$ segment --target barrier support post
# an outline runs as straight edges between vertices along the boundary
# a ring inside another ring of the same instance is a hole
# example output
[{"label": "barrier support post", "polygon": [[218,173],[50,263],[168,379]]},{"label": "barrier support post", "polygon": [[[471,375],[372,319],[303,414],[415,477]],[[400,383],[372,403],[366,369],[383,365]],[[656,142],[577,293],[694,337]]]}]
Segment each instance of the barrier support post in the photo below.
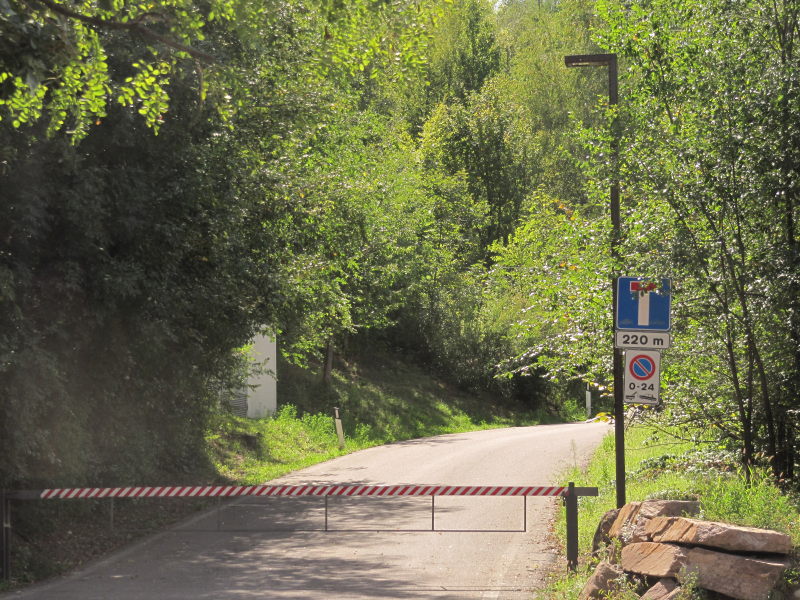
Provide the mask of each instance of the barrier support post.
[{"label": "barrier support post", "polygon": [[577,491],[573,482],[569,482],[568,489],[564,498],[566,507],[566,537],[567,565],[570,570],[575,571],[578,565],[578,512]]},{"label": "barrier support post", "polygon": [[0,490],[0,580],[6,581],[10,579],[10,548],[11,522],[10,499],[8,498],[5,490]]},{"label": "barrier support post", "polygon": [[527,496],[523,496],[523,531],[527,533]]}]

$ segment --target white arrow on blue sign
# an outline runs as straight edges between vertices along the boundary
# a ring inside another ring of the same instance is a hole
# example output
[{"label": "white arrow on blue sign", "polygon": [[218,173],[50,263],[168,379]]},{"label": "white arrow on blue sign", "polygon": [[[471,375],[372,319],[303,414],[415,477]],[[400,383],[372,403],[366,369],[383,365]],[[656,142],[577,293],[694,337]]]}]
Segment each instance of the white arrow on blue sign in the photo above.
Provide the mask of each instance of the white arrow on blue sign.
[{"label": "white arrow on blue sign", "polygon": [[671,303],[671,279],[662,278],[660,285],[643,277],[618,277],[617,285],[616,330],[669,331],[671,327],[670,315]]}]

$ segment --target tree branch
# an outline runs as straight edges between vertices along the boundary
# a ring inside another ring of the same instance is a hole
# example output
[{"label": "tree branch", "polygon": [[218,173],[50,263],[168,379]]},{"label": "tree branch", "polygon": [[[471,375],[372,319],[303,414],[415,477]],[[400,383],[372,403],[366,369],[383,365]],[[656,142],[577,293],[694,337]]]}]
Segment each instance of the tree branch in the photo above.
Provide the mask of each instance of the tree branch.
[{"label": "tree branch", "polygon": [[35,1],[43,5],[52,11],[68,18],[77,20],[97,28],[116,30],[124,30],[137,33],[148,39],[158,42],[166,46],[179,51],[185,52],[200,62],[207,64],[213,64],[217,62],[216,58],[209,54],[181,43],[174,39],[152,31],[137,21],[127,23],[103,19],[97,17],[81,14],[51,0],[25,0],[30,4]]}]

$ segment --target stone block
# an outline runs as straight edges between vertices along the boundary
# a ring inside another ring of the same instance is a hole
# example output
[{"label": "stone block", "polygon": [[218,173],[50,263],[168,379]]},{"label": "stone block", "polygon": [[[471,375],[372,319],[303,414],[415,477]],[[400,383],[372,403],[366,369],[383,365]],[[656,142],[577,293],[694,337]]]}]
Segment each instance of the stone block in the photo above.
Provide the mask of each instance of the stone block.
[{"label": "stone block", "polygon": [[771,591],[782,573],[790,565],[787,558],[765,559],[731,554],[700,548],[686,548],[666,543],[640,542],[631,544],[623,548],[621,566],[626,571],[661,578],[678,578],[694,573],[699,587],[718,592],[738,600],[767,600]]},{"label": "stone block", "polygon": [[680,593],[681,588],[676,580],[669,578],[662,578],[642,595],[640,600],[675,600]]},{"label": "stone block", "polygon": [[697,572],[697,586],[712,590],[739,600],[768,600],[771,591],[775,586],[784,570],[789,566],[789,560],[785,558],[765,559],[733,555],[700,548],[692,548],[687,559],[687,572]]},{"label": "stone block", "polygon": [[619,539],[625,543],[625,537],[632,528],[642,503],[640,502],[629,502],[620,508],[616,518],[609,530],[608,537]]},{"label": "stone block", "polygon": [[592,552],[596,554],[602,545],[607,545],[611,543],[611,538],[609,534],[610,530],[616,519],[621,509],[613,509],[606,512],[601,519],[594,535],[592,545]]},{"label": "stone block", "polygon": [[619,589],[618,580],[623,576],[623,572],[621,568],[606,561],[602,561],[597,566],[594,572],[585,585],[579,596],[579,600],[604,599],[609,597],[609,593]]},{"label": "stone block", "polygon": [[693,501],[667,500],[648,500],[650,501],[628,503],[622,508],[608,533],[609,537],[618,539],[624,544],[649,541],[644,532],[645,527],[651,519],[662,516],[674,516],[695,515],[699,513],[699,502]]},{"label": "stone block", "polygon": [[650,542],[636,542],[623,547],[621,557],[621,565],[624,571],[636,573],[653,577],[666,578],[676,578],[686,563],[688,549],[673,545]]},{"label": "stone block", "polygon": [[649,521],[644,528],[644,536],[655,542],[666,542],[718,549],[735,552],[789,554],[793,545],[789,535],[775,531],[680,517],[656,517]]}]

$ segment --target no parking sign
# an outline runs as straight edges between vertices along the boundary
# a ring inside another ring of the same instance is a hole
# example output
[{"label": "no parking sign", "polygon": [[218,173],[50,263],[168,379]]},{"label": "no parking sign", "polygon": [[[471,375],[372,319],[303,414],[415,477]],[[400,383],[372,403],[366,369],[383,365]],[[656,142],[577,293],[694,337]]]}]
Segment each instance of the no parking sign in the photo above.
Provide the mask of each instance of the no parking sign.
[{"label": "no parking sign", "polygon": [[624,399],[627,404],[647,404],[654,405],[659,403],[660,379],[660,352],[656,351],[636,350],[627,350],[625,355]]}]

